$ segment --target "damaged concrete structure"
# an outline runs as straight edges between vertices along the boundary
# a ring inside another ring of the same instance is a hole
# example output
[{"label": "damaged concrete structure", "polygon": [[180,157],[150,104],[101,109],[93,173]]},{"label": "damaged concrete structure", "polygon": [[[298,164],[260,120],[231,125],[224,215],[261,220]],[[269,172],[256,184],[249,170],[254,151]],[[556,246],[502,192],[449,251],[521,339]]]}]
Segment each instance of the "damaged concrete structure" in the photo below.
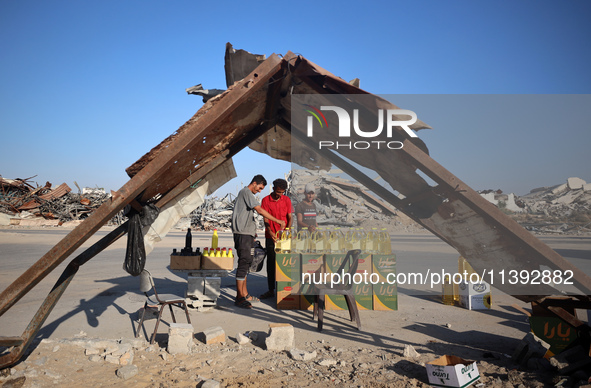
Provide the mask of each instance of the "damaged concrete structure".
[{"label": "damaged concrete structure", "polygon": [[[145,228],[146,245],[154,243],[182,217],[186,216],[203,202],[203,198],[235,175],[231,157],[247,146],[277,159],[286,160],[308,169],[328,169],[334,165],[362,184],[376,196],[417,222],[457,250],[478,272],[493,267],[529,271],[539,270],[542,265],[552,269],[572,272],[572,280],[580,293],[568,301],[569,305],[587,309],[590,305],[591,278],[532,235],[430,157],[426,144],[399,127],[385,140],[399,142],[402,148],[388,154],[360,153],[346,148],[319,155],[305,134],[305,124],[292,122],[292,101],[292,95],[314,95],[318,96],[361,95],[367,97],[361,109],[374,112],[380,109],[399,109],[395,105],[337,77],[301,56],[289,52],[281,57],[274,54],[267,58],[235,50],[228,44],[226,51],[227,90],[207,100],[202,108],[180,128],[126,170],[131,179],[104,204],[3,291],[0,297],[0,315],[5,313],[34,286],[61,263],[116,214],[128,204],[139,210],[149,204],[160,208],[160,214],[154,224]],[[13,347],[12,352],[0,358],[0,368],[12,364],[18,360],[75,274],[78,268],[127,232],[125,223],[72,260],[21,337],[0,337],[0,345]],[[496,287],[526,302],[534,301],[581,330],[589,327],[548,296],[557,294],[558,290],[549,285],[541,285],[534,290],[521,284],[507,285],[494,273]],[[376,172],[395,192],[385,189],[350,162]],[[418,121],[409,128],[416,130],[429,127]],[[319,133],[322,140],[330,141],[330,133]]]}]

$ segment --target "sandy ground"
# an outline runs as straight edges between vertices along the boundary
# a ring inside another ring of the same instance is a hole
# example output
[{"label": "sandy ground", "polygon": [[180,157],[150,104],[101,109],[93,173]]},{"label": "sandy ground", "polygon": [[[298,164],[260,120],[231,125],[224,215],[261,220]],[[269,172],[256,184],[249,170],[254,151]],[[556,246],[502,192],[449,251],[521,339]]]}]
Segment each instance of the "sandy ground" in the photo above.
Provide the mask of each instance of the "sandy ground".
[{"label": "sandy ground", "polygon": [[[224,386],[423,386],[428,384],[424,364],[446,353],[477,361],[484,386],[544,386],[552,383],[552,376],[547,365],[531,365],[529,370],[513,365],[509,357],[530,328],[525,316],[511,305],[530,308],[515,298],[493,290],[493,309],[485,311],[470,311],[460,307],[442,305],[439,289],[419,295],[403,287],[399,288],[399,309],[395,311],[360,311],[363,329],[359,332],[349,320],[347,311],[326,311],[324,331],[318,333],[310,311],[276,310],[274,302],[262,301],[249,311],[234,306],[235,286],[233,277],[222,278],[222,291],[217,308],[204,312],[190,311],[195,334],[192,354],[172,356],[166,353],[168,312],[163,313],[165,323],[160,326],[156,346],[136,346],[134,362],[140,372],[125,382],[115,374],[120,366],[104,362],[92,362],[74,337],[133,340],[144,298],[138,291],[139,281],[122,270],[126,241],[124,237],[83,266],[39,332],[26,357],[0,377],[3,386],[42,386],[66,385],[115,386],[198,386],[203,380],[214,379]],[[60,228],[32,230],[0,228],[0,290],[4,289],[69,231]],[[393,235],[393,248],[403,269],[405,260],[454,269],[458,256],[454,249],[429,234]],[[19,336],[64,268],[79,250],[62,264],[0,318],[1,336]],[[148,257],[146,266],[157,279],[157,285],[164,291],[182,291],[186,285],[186,274],[169,270],[169,253],[184,246],[184,232],[171,232]],[[265,350],[264,338],[273,322],[294,325],[296,348],[309,352],[316,351],[317,357],[309,361],[295,361],[286,353]],[[565,238],[548,238],[548,244],[577,263],[586,263],[590,258],[591,238]],[[222,326],[228,338],[224,344],[206,345],[201,341],[201,333],[211,326]],[[264,271],[249,276],[249,292],[259,296],[267,289]],[[237,333],[258,332],[259,340],[245,345],[238,345],[235,340]],[[194,246],[207,246],[211,233],[193,233]],[[419,355],[413,358],[404,355],[405,345],[412,345]],[[219,245],[231,247],[231,235],[222,233]],[[103,230],[84,244],[85,248],[109,231]],[[145,327],[150,334],[155,320],[147,320]],[[184,317],[177,314],[179,321],[184,323]]]}]

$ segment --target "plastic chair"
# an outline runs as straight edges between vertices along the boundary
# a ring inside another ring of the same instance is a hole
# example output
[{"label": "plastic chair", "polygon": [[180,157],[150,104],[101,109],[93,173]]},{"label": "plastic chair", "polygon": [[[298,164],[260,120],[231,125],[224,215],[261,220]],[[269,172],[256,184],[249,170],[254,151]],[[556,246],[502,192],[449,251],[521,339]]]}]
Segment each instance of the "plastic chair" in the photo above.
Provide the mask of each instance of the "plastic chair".
[{"label": "plastic chair", "polygon": [[[325,295],[343,295],[346,301],[351,321],[356,320],[357,330],[361,330],[361,325],[359,313],[353,292],[353,284],[352,279],[357,270],[359,257],[361,253],[360,249],[348,251],[345,258],[337,271],[340,275],[349,263],[349,269],[348,274],[350,275],[346,281],[331,286],[331,284],[316,284],[311,287],[309,292],[314,295],[314,302],[313,319],[318,319],[318,331],[322,331],[323,325],[323,319],[325,307]],[[321,273],[321,269],[316,272]]]},{"label": "plastic chair", "polygon": [[[173,323],[177,323],[175,317],[172,306],[179,307],[185,311],[187,321],[190,325],[191,322],[187,306],[184,298],[180,296],[172,294],[158,294],[152,276],[149,271],[143,269],[140,275],[140,291],[146,295],[146,301],[144,305],[142,315],[135,336],[137,338],[143,325],[147,307],[150,305],[158,305],[158,318],[152,335],[150,340],[150,344],[153,344],[163,312],[165,306],[169,305]],[[150,290],[154,291],[154,295],[155,300],[152,300],[148,294]]]}]

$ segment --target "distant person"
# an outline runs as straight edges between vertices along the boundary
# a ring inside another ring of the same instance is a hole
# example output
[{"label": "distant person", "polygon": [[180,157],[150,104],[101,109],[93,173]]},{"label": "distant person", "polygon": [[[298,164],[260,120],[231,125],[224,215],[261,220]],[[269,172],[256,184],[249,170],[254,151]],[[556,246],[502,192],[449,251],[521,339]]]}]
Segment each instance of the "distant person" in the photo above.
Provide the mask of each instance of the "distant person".
[{"label": "distant person", "polygon": [[235,201],[232,216],[232,228],[236,252],[238,259],[238,263],[236,271],[236,284],[237,292],[235,305],[244,308],[252,308],[251,302],[259,302],[258,298],[248,295],[246,279],[251,264],[253,260],[254,246],[256,235],[256,230],[255,211],[264,217],[278,223],[282,229],[286,225],[285,221],[276,218],[263,209],[256,199],[254,195],[262,191],[267,182],[262,175],[255,175],[249,185],[240,190]]},{"label": "distant person", "polygon": [[[290,198],[284,195],[287,189],[287,181],[283,179],[276,179],[273,183],[273,192],[269,195],[263,198],[262,203],[262,208],[278,219],[285,221],[286,228],[291,227],[292,221],[292,204]],[[275,297],[275,284],[276,278],[275,274],[276,266],[275,242],[277,238],[277,232],[282,230],[279,224],[269,219],[265,218],[265,247],[267,255],[267,266],[266,264],[267,273],[268,291],[261,295],[259,299],[266,299]]]},{"label": "distant person", "polygon": [[315,198],[315,186],[311,183],[305,184],[304,192],[305,196],[304,200],[297,205],[295,209],[297,224],[298,231],[305,227],[307,227],[310,233],[315,231],[317,227],[317,219],[316,221],[317,213],[316,208],[313,202]]}]

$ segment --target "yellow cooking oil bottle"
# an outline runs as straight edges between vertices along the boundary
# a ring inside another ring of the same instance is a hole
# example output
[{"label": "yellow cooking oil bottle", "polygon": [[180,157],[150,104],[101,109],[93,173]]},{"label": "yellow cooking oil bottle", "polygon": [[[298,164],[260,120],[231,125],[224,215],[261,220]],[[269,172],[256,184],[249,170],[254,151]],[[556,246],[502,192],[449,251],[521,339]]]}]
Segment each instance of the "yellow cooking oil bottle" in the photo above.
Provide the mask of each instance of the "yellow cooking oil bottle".
[{"label": "yellow cooking oil bottle", "polygon": [[310,239],[310,235],[307,227],[302,227],[295,237],[294,248],[294,253],[302,253],[306,254],[310,252],[310,246],[309,248]]},{"label": "yellow cooking oil bottle", "polygon": [[310,253],[317,253],[321,254],[325,252],[326,242],[326,233],[324,229],[319,226],[315,231],[311,233],[310,238]]},{"label": "yellow cooking oil bottle", "polygon": [[453,286],[450,275],[449,274],[445,274],[442,285],[442,301],[444,305],[453,305],[455,304],[453,291]]},{"label": "yellow cooking oil bottle", "polygon": [[212,238],[211,247],[211,248],[215,249],[218,248],[218,236],[217,229],[214,229]]},{"label": "yellow cooking oil bottle", "polygon": [[371,230],[367,233],[366,238],[365,247],[366,245],[366,252],[372,254],[378,254],[379,252],[379,232],[377,228],[371,228]]},{"label": "yellow cooking oil bottle", "polygon": [[388,233],[386,228],[382,228],[379,234],[379,239],[378,237],[379,245],[379,253],[382,254],[390,254],[392,253],[391,246],[391,239],[389,233]]}]

